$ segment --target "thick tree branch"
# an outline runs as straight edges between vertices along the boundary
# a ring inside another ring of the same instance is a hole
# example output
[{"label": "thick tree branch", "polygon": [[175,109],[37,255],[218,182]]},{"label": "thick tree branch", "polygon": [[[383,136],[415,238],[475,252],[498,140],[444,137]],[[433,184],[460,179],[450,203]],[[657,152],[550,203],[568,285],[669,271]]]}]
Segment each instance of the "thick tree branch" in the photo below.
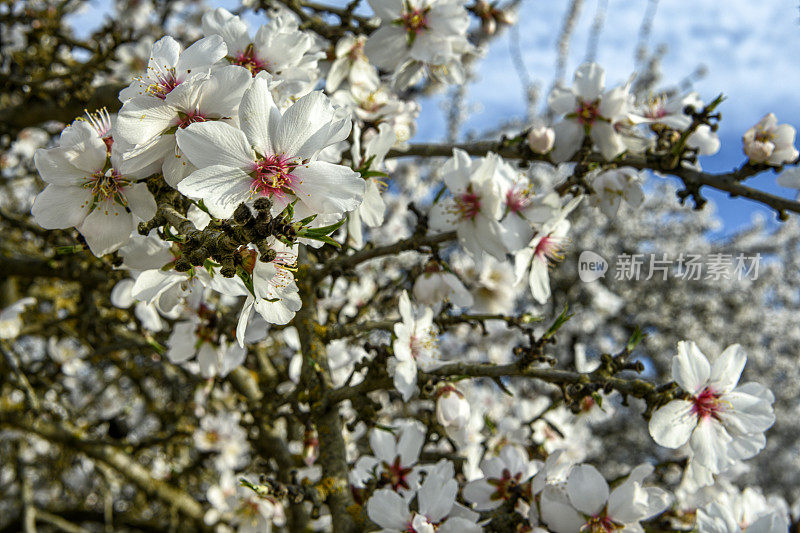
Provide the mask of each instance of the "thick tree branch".
[{"label": "thick tree branch", "polygon": [[310,407],[312,418],[315,422],[319,443],[319,463],[322,467],[323,479],[319,482],[326,489],[326,501],[330,510],[334,532],[353,532],[359,530],[354,517],[360,514],[351,495],[348,477],[348,467],[343,432],[343,425],[338,405],[324,401],[325,395],[332,387],[326,347],[320,335],[320,325],[315,321],[316,307],[316,285],[307,263],[298,277],[302,281],[298,284],[303,305],[297,313],[293,323],[298,331],[303,357],[303,364],[301,374],[301,385],[306,388],[312,400]]}]

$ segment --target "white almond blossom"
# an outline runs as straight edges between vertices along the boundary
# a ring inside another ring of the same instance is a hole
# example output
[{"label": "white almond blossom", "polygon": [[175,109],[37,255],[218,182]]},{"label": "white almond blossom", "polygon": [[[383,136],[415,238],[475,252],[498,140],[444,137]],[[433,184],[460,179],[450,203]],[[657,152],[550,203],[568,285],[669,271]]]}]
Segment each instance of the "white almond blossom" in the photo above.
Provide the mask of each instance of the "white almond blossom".
[{"label": "white almond blossom", "polygon": [[473,299],[471,310],[478,313],[502,314],[511,312],[518,295],[518,283],[515,277],[514,265],[509,261],[505,260],[500,261],[491,256],[487,256],[478,262],[472,260],[470,256],[464,254],[454,258],[453,267],[468,285]]},{"label": "white almond blossom", "polygon": [[432,370],[441,364],[436,343],[436,328],[433,324],[433,311],[429,308],[415,309],[411,302],[407,292],[403,291],[400,297],[399,306],[401,321],[394,325],[394,332],[396,337],[392,345],[394,357],[397,362],[394,368],[394,380],[395,388],[402,394],[404,401],[408,401],[413,395],[416,389],[418,368],[424,370]]},{"label": "white almond blossom", "polygon": [[198,450],[217,454],[215,458],[215,464],[218,469],[224,471],[242,466],[247,459],[249,448],[246,431],[239,424],[239,413],[232,412],[205,416],[200,419],[200,426],[193,434],[194,443]]},{"label": "white almond blossom", "polygon": [[594,192],[589,198],[591,204],[596,206],[609,218],[615,217],[623,200],[631,206],[635,208],[641,205],[644,200],[644,193],[641,186],[644,181],[643,174],[635,169],[628,167],[623,167],[594,173],[587,177]]},{"label": "white almond blossom", "polygon": [[121,309],[125,309],[129,308],[135,304],[134,310],[134,314],[145,330],[153,332],[159,332],[164,330],[167,325],[164,318],[177,318],[180,314],[180,310],[173,307],[169,309],[159,308],[157,304],[151,301],[138,301],[133,296],[133,290],[135,286],[135,280],[132,278],[127,278],[118,282],[113,288],[110,295],[110,301],[113,306]]},{"label": "white almond blossom", "polygon": [[416,278],[413,289],[413,294],[416,301],[431,308],[437,313],[443,302],[448,301],[457,307],[471,307],[474,301],[473,297],[458,277],[451,272],[445,271],[440,264],[432,261],[425,266],[425,271]]},{"label": "white almond blossom", "polygon": [[696,92],[692,92],[685,95],[657,96],[651,98],[630,110],[629,119],[635,124],[662,124],[677,131],[684,131],[692,124],[692,117],[685,113],[687,106],[699,111],[703,108],[703,103]]},{"label": "white almond blossom", "polygon": [[452,196],[437,202],[432,208],[430,214],[430,229],[437,231],[456,230],[459,241],[465,249],[478,259],[484,251],[502,261],[508,251],[503,241],[503,230],[499,221],[502,215],[503,205],[499,185],[496,175],[498,165],[502,163],[502,158],[490,152],[485,158],[473,161],[465,151],[454,148],[453,155],[443,166],[441,174]]},{"label": "white almond blossom", "polygon": [[626,117],[626,108],[628,96],[628,86],[620,86],[605,92],[605,72],[601,67],[593,63],[588,63],[580,66],[575,74],[573,88],[556,87],[549,96],[550,109],[557,115],[564,115],[564,119],[553,126],[556,136],[552,157],[554,161],[561,162],[570,159],[580,148],[585,137],[589,137],[598,147],[605,160],[611,160],[624,151],[624,145],[620,136],[615,129],[615,124]]},{"label": "white almond blossom", "polygon": [[218,319],[216,311],[201,304],[196,313],[188,319],[175,323],[167,343],[168,348],[166,355],[170,362],[177,364],[185,363],[197,356],[197,363],[201,375],[207,378],[216,377],[225,377],[231,370],[243,364],[247,351],[235,342],[229,342],[225,335],[217,335],[215,326]]},{"label": "white almond blossom", "polygon": [[219,484],[211,485],[207,492],[208,500],[212,507],[205,515],[204,520],[207,525],[213,525],[221,520],[236,527],[236,533],[262,533],[271,531],[273,523],[280,526],[285,522],[284,512],[280,502],[271,498],[259,496],[250,488],[242,486],[236,477],[231,471],[226,471],[221,474]]},{"label": "white almond blossom", "polygon": [[678,345],[678,354],[672,358],[672,377],[689,396],[688,399],[675,399],[653,412],[649,425],[650,433],[658,444],[670,448],[678,448],[688,442],[693,454],[692,460],[713,473],[722,472],[739,460],[750,458],[765,446],[764,433],[775,421],[772,405],[774,397],[770,391],[761,385],[753,382],[737,386],[747,358],[743,349],[737,344],[728,347],[710,363],[694,342],[682,340]]},{"label": "white almond blossom", "polygon": [[714,499],[697,510],[696,519],[696,526],[699,533],[769,533],[786,533],[790,527],[787,512],[768,500],[757,491],[751,488],[747,488],[741,492],[726,491],[716,495]]},{"label": "white almond blossom", "polygon": [[557,485],[547,485],[544,489],[540,503],[541,519],[553,533],[574,533],[579,531],[608,532],[617,530],[630,531],[642,531],[639,522],[652,517],[662,512],[668,507],[671,498],[665,491],[659,488],[643,486],[643,480],[653,472],[653,466],[646,464],[636,467],[624,481],[612,490],[601,474],[592,465],[580,464],[572,467],[565,483]]},{"label": "white almond blossom", "polygon": [[301,98],[282,113],[276,107],[265,79],[256,78],[245,93],[239,109],[240,129],[219,121],[194,123],[176,133],[178,146],[198,169],[180,183],[177,189],[189,197],[202,199],[212,214],[220,218],[230,218],[239,204],[263,195],[271,200],[273,215],[278,213],[297,198],[296,212],[299,216],[342,213],[356,209],[361,203],[364,193],[364,180],[350,168],[318,160],[317,156],[323,148],[345,139],[350,132],[351,124],[347,118],[340,118],[328,99],[320,92],[313,92]]},{"label": "white almond blossom", "polygon": [[561,198],[556,192],[536,194],[533,185],[528,178],[503,161],[498,166],[498,180],[504,193],[504,217],[501,222],[504,232],[504,241],[511,252],[521,249],[527,245],[535,234],[534,226],[543,224],[560,212],[561,206]]},{"label": "white almond blossom", "polygon": [[338,104],[349,109],[358,120],[367,123],[379,124],[386,123],[393,127],[399,148],[414,135],[416,129],[415,121],[420,112],[420,107],[419,103],[402,99],[385,85],[355,84],[344,90],[340,89],[333,94],[332,100]]},{"label": "white almond blossom", "polygon": [[408,500],[394,491],[387,489],[376,490],[366,504],[368,517],[378,525],[383,533],[459,533],[478,533],[483,530],[477,523],[477,514],[462,507],[455,502],[459,484],[453,479],[454,471],[452,463],[443,459],[433,468],[429,470],[425,479],[416,494],[417,511],[410,510]]},{"label": "white almond blossom", "polygon": [[184,50],[174,38],[166,36],[154,43],[151,50],[147,68],[144,76],[137,78],[126,88],[121,91],[119,97],[120,101],[124,102],[137,96],[146,96],[153,99],[164,100],[169,93],[190,77],[200,74],[210,72],[212,66],[226,55],[227,49],[221,37],[216,34],[199,40]]},{"label": "white almond blossom", "polygon": [[419,421],[408,421],[400,423],[398,429],[393,432],[379,428],[372,429],[369,440],[374,456],[363,455],[359,458],[350,474],[350,479],[356,487],[363,488],[370,479],[376,479],[378,488],[388,488],[406,496],[413,494],[420,486],[420,477],[419,456],[425,441],[426,429]]},{"label": "white almond blossom", "polygon": [[261,261],[260,253],[252,246],[239,252],[243,257],[244,270],[250,279],[250,283],[242,287],[242,294],[246,294],[246,299],[241,310],[236,331],[236,337],[240,346],[244,346],[245,335],[252,313],[257,312],[268,324],[286,324],[291,321],[297,311],[301,308],[302,304],[292,270],[296,264],[297,258],[296,250],[289,249],[276,241],[272,246],[276,251],[275,257],[268,262]]},{"label": "white almond blossom", "polygon": [[534,153],[541,154],[545,154],[549,152],[553,149],[555,142],[555,131],[550,127],[543,124],[535,124],[529,131],[526,138],[529,147]]},{"label": "white almond blossom", "polygon": [[464,487],[463,492],[464,498],[473,504],[475,509],[479,511],[486,511],[498,508],[513,497],[523,495],[526,491],[530,492],[530,487],[524,487],[542,467],[541,463],[537,461],[530,461],[527,452],[518,446],[509,444],[502,448],[498,456],[485,459],[481,462],[480,467],[484,477],[480,479],[471,481]]},{"label": "white almond blossom", "polygon": [[211,74],[198,74],[172,90],[162,99],[145,96],[136,96],[125,102],[119,114],[116,126],[116,135],[134,147],[124,154],[126,169],[136,171],[147,165],[160,161],[165,180],[174,187],[194,169],[176,145],[175,132],[193,123],[220,120],[232,124],[236,119],[239,102],[251,79],[248,71],[242,67],[227,66],[216,70]]},{"label": "white almond blossom", "polygon": [[76,227],[84,237],[92,253],[98,257],[117,250],[129,240],[139,221],[148,221],[155,215],[156,207],[155,201],[144,183],[136,183],[136,177],[121,173],[121,157],[116,144],[112,144],[110,155],[106,144],[92,128],[80,126],[71,130],[75,137],[70,139],[71,146],[37,150],[35,156],[36,167],[47,186],[35,199],[31,211],[37,223],[47,229],[60,229]]},{"label": "white almond blossom", "polygon": [[251,38],[247,26],[239,16],[235,16],[223,8],[218,8],[204,14],[202,21],[203,31],[206,36],[222,36],[227,47],[227,54],[224,59],[231,64],[245,67],[254,77],[264,71],[279,83],[276,87],[280,102],[305,95],[313,89],[319,78],[318,61],[324,57],[324,53],[318,49],[314,39],[308,32],[301,31],[294,16],[284,12],[273,12],[270,21],[259,28],[254,37]]},{"label": "white almond blossom", "polygon": [[358,37],[348,33],[339,39],[334,48],[335,58],[332,62],[326,78],[325,88],[328,93],[332,93],[346,80],[352,85],[363,85],[376,88],[380,83],[376,67],[370,64],[364,52],[364,46],[368,37],[362,35]]},{"label": "white almond blossom", "polygon": [[748,156],[751,163],[761,163],[773,166],[778,166],[795,161],[800,154],[794,146],[796,132],[795,128],[788,124],[778,124],[777,118],[772,112],[762,118],[757,124],[746,131],[743,137],[744,152]]},{"label": "white almond blossom", "polygon": [[446,430],[449,434],[454,433],[456,434],[466,427],[470,420],[471,408],[463,393],[450,383],[440,384],[436,392],[437,401],[436,404],[436,414],[437,420]]},{"label": "white almond blossom", "polygon": [[[701,124],[687,140],[687,146],[697,150],[698,155],[713,155],[719,151],[721,144],[717,134],[708,124]],[[689,162],[684,162],[685,167]]]},{"label": "white almond blossom", "polygon": [[370,60],[379,68],[395,74],[398,87],[402,89],[419,81],[427,68],[431,75],[448,83],[462,83],[464,75],[461,57],[465,54],[473,52],[473,48],[466,39],[466,33],[469,26],[469,17],[462,0],[369,0],[370,5],[381,20],[381,27],[371,35],[365,46],[365,51]]},{"label": "white almond blossom", "polygon": [[525,272],[529,272],[528,278],[531,292],[535,300],[541,304],[545,303],[549,300],[551,293],[549,277],[549,270],[554,263],[563,259],[562,253],[567,243],[567,238],[571,225],[566,216],[580,203],[581,197],[569,201],[566,206],[558,210],[557,214],[540,227],[539,232],[526,247],[516,252],[514,256],[514,271],[518,283],[523,279]]}]

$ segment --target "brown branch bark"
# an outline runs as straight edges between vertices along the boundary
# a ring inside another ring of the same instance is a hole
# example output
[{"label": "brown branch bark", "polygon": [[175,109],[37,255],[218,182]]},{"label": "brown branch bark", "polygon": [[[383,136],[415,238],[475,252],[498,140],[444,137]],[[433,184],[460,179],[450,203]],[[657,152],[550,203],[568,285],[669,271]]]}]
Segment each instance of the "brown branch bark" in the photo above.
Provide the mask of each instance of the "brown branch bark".
[{"label": "brown branch bark", "polygon": [[38,436],[53,443],[71,448],[95,460],[102,462],[120,474],[145,493],[162,501],[169,507],[173,507],[187,517],[196,521],[198,527],[203,527],[204,507],[189,494],[167,483],[153,478],[145,468],[125,453],[110,445],[88,442],[82,439],[78,431],[68,427],[66,422],[52,423],[40,418],[33,420],[7,412],[0,412],[0,425],[15,428]]},{"label": "brown branch bark", "polygon": [[332,386],[326,348],[322,340],[321,327],[316,320],[316,284],[307,263],[301,267],[299,288],[303,306],[297,313],[293,323],[298,331],[303,357],[303,365],[301,373],[301,384],[308,392],[310,399],[310,415],[316,426],[319,444],[319,456],[318,461],[323,471],[323,478],[319,483],[326,493],[326,502],[330,510],[334,532],[354,532],[359,530],[355,517],[360,515],[360,510],[356,505],[351,495],[348,477],[349,472],[343,435],[343,423],[339,411],[339,406],[325,401],[325,396]]},{"label": "brown branch bark", "polygon": [[[606,375],[601,372],[585,373],[549,368],[525,368],[516,363],[501,365],[482,363],[450,363],[429,372],[418,372],[418,383],[432,377],[441,378],[489,378],[496,379],[508,377],[520,377],[534,379],[556,385],[582,384],[587,385],[593,384],[605,388],[610,388],[624,394],[639,398],[645,398],[656,391],[656,386],[652,383],[638,379],[629,379]],[[354,386],[344,387],[330,391],[325,398],[333,404],[374,391],[393,387],[392,378],[383,377],[379,379],[365,381]]]},{"label": "brown branch bark", "polygon": [[389,255],[395,255],[405,251],[418,249],[424,246],[429,246],[456,239],[456,232],[452,231],[433,235],[416,234],[409,238],[401,240],[389,245],[364,249],[350,255],[338,257],[328,262],[320,269],[309,272],[314,280],[319,280],[330,274],[341,272],[351,269],[359,264],[370,260]]}]

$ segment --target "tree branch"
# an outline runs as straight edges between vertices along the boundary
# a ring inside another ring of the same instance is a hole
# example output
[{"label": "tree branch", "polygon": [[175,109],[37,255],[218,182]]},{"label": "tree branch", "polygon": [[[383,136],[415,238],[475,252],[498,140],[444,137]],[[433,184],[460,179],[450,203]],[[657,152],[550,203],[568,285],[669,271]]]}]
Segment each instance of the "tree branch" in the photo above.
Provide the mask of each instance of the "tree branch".
[{"label": "tree branch", "polygon": [[310,272],[315,281],[321,279],[328,275],[346,271],[364,262],[377,258],[389,255],[395,255],[407,250],[415,250],[421,247],[439,244],[456,238],[456,232],[452,231],[433,235],[416,234],[407,239],[401,240],[389,245],[365,249],[359,251],[351,255],[338,257],[326,263],[321,269]]},{"label": "tree branch", "polygon": [[[680,166],[672,168],[665,167],[657,158],[631,154],[624,154],[614,161],[618,166],[630,167],[640,170],[649,170],[674,176],[682,180],[687,189],[692,190],[707,186],[727,193],[732,197],[739,196],[750,199],[774,209],[783,219],[787,211],[800,214],[800,202],[795,201],[759,190],[742,184],[743,180],[764,171],[766,167],[745,164],[741,168],[726,173],[714,174]],[[474,156],[484,156],[490,151],[509,159],[522,159],[528,161],[549,161],[548,157],[527,153],[519,145],[505,141],[479,141],[468,143],[420,143],[412,144],[405,150],[391,150],[386,158],[411,156],[430,157],[450,157],[454,149],[461,149]],[[592,154],[588,162],[599,163],[605,162],[599,154]]]},{"label": "tree branch", "polygon": [[351,494],[348,476],[349,472],[343,435],[343,425],[338,406],[324,401],[325,395],[332,386],[326,348],[319,333],[319,324],[314,320],[317,308],[316,297],[316,285],[308,264],[301,266],[305,271],[305,275],[298,275],[300,294],[304,304],[297,313],[293,322],[298,332],[303,356],[303,364],[301,372],[301,383],[308,391],[311,398],[310,412],[315,423],[319,442],[319,463],[322,467],[323,477],[319,484],[326,490],[326,502],[331,512],[333,532],[355,532],[359,529],[354,518],[359,513]]},{"label": "tree branch", "polygon": [[144,492],[163,501],[166,505],[175,508],[186,516],[202,524],[205,511],[202,505],[189,494],[173,486],[152,477],[146,469],[123,452],[110,445],[85,442],[77,431],[67,427],[66,422],[62,422],[58,425],[46,422],[42,417],[32,421],[22,416],[16,416],[3,410],[0,414],[0,425],[6,425],[38,436],[51,442],[72,448],[95,460],[100,461],[118,472]]},{"label": "tree branch", "polygon": [[[527,368],[515,363],[500,365],[485,363],[450,363],[429,372],[418,371],[418,384],[429,378],[461,378],[465,377],[498,379],[508,377],[521,377],[535,379],[555,385],[594,385],[604,389],[613,389],[623,394],[639,398],[646,398],[657,391],[657,387],[652,383],[638,379],[628,379],[611,376],[601,371],[586,373],[548,368]],[[326,399],[333,404],[377,390],[394,387],[391,377],[382,377],[374,380],[367,380],[356,385],[337,389],[330,391]]]}]

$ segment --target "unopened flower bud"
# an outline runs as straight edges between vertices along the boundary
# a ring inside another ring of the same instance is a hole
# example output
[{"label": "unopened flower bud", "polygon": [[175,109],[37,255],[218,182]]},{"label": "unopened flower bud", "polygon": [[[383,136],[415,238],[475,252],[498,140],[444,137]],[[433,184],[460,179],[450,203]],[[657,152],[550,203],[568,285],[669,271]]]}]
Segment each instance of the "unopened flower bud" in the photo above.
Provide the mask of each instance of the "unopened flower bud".
[{"label": "unopened flower bud", "polygon": [[438,398],[436,408],[437,421],[446,428],[461,428],[466,426],[470,418],[470,406],[468,401],[464,398],[463,394],[450,383],[440,387],[437,393]]},{"label": "unopened flower bud", "polygon": [[543,126],[534,126],[529,132],[527,136],[527,141],[530,148],[534,153],[541,154],[546,154],[553,148],[555,139],[555,132],[551,127]]}]

